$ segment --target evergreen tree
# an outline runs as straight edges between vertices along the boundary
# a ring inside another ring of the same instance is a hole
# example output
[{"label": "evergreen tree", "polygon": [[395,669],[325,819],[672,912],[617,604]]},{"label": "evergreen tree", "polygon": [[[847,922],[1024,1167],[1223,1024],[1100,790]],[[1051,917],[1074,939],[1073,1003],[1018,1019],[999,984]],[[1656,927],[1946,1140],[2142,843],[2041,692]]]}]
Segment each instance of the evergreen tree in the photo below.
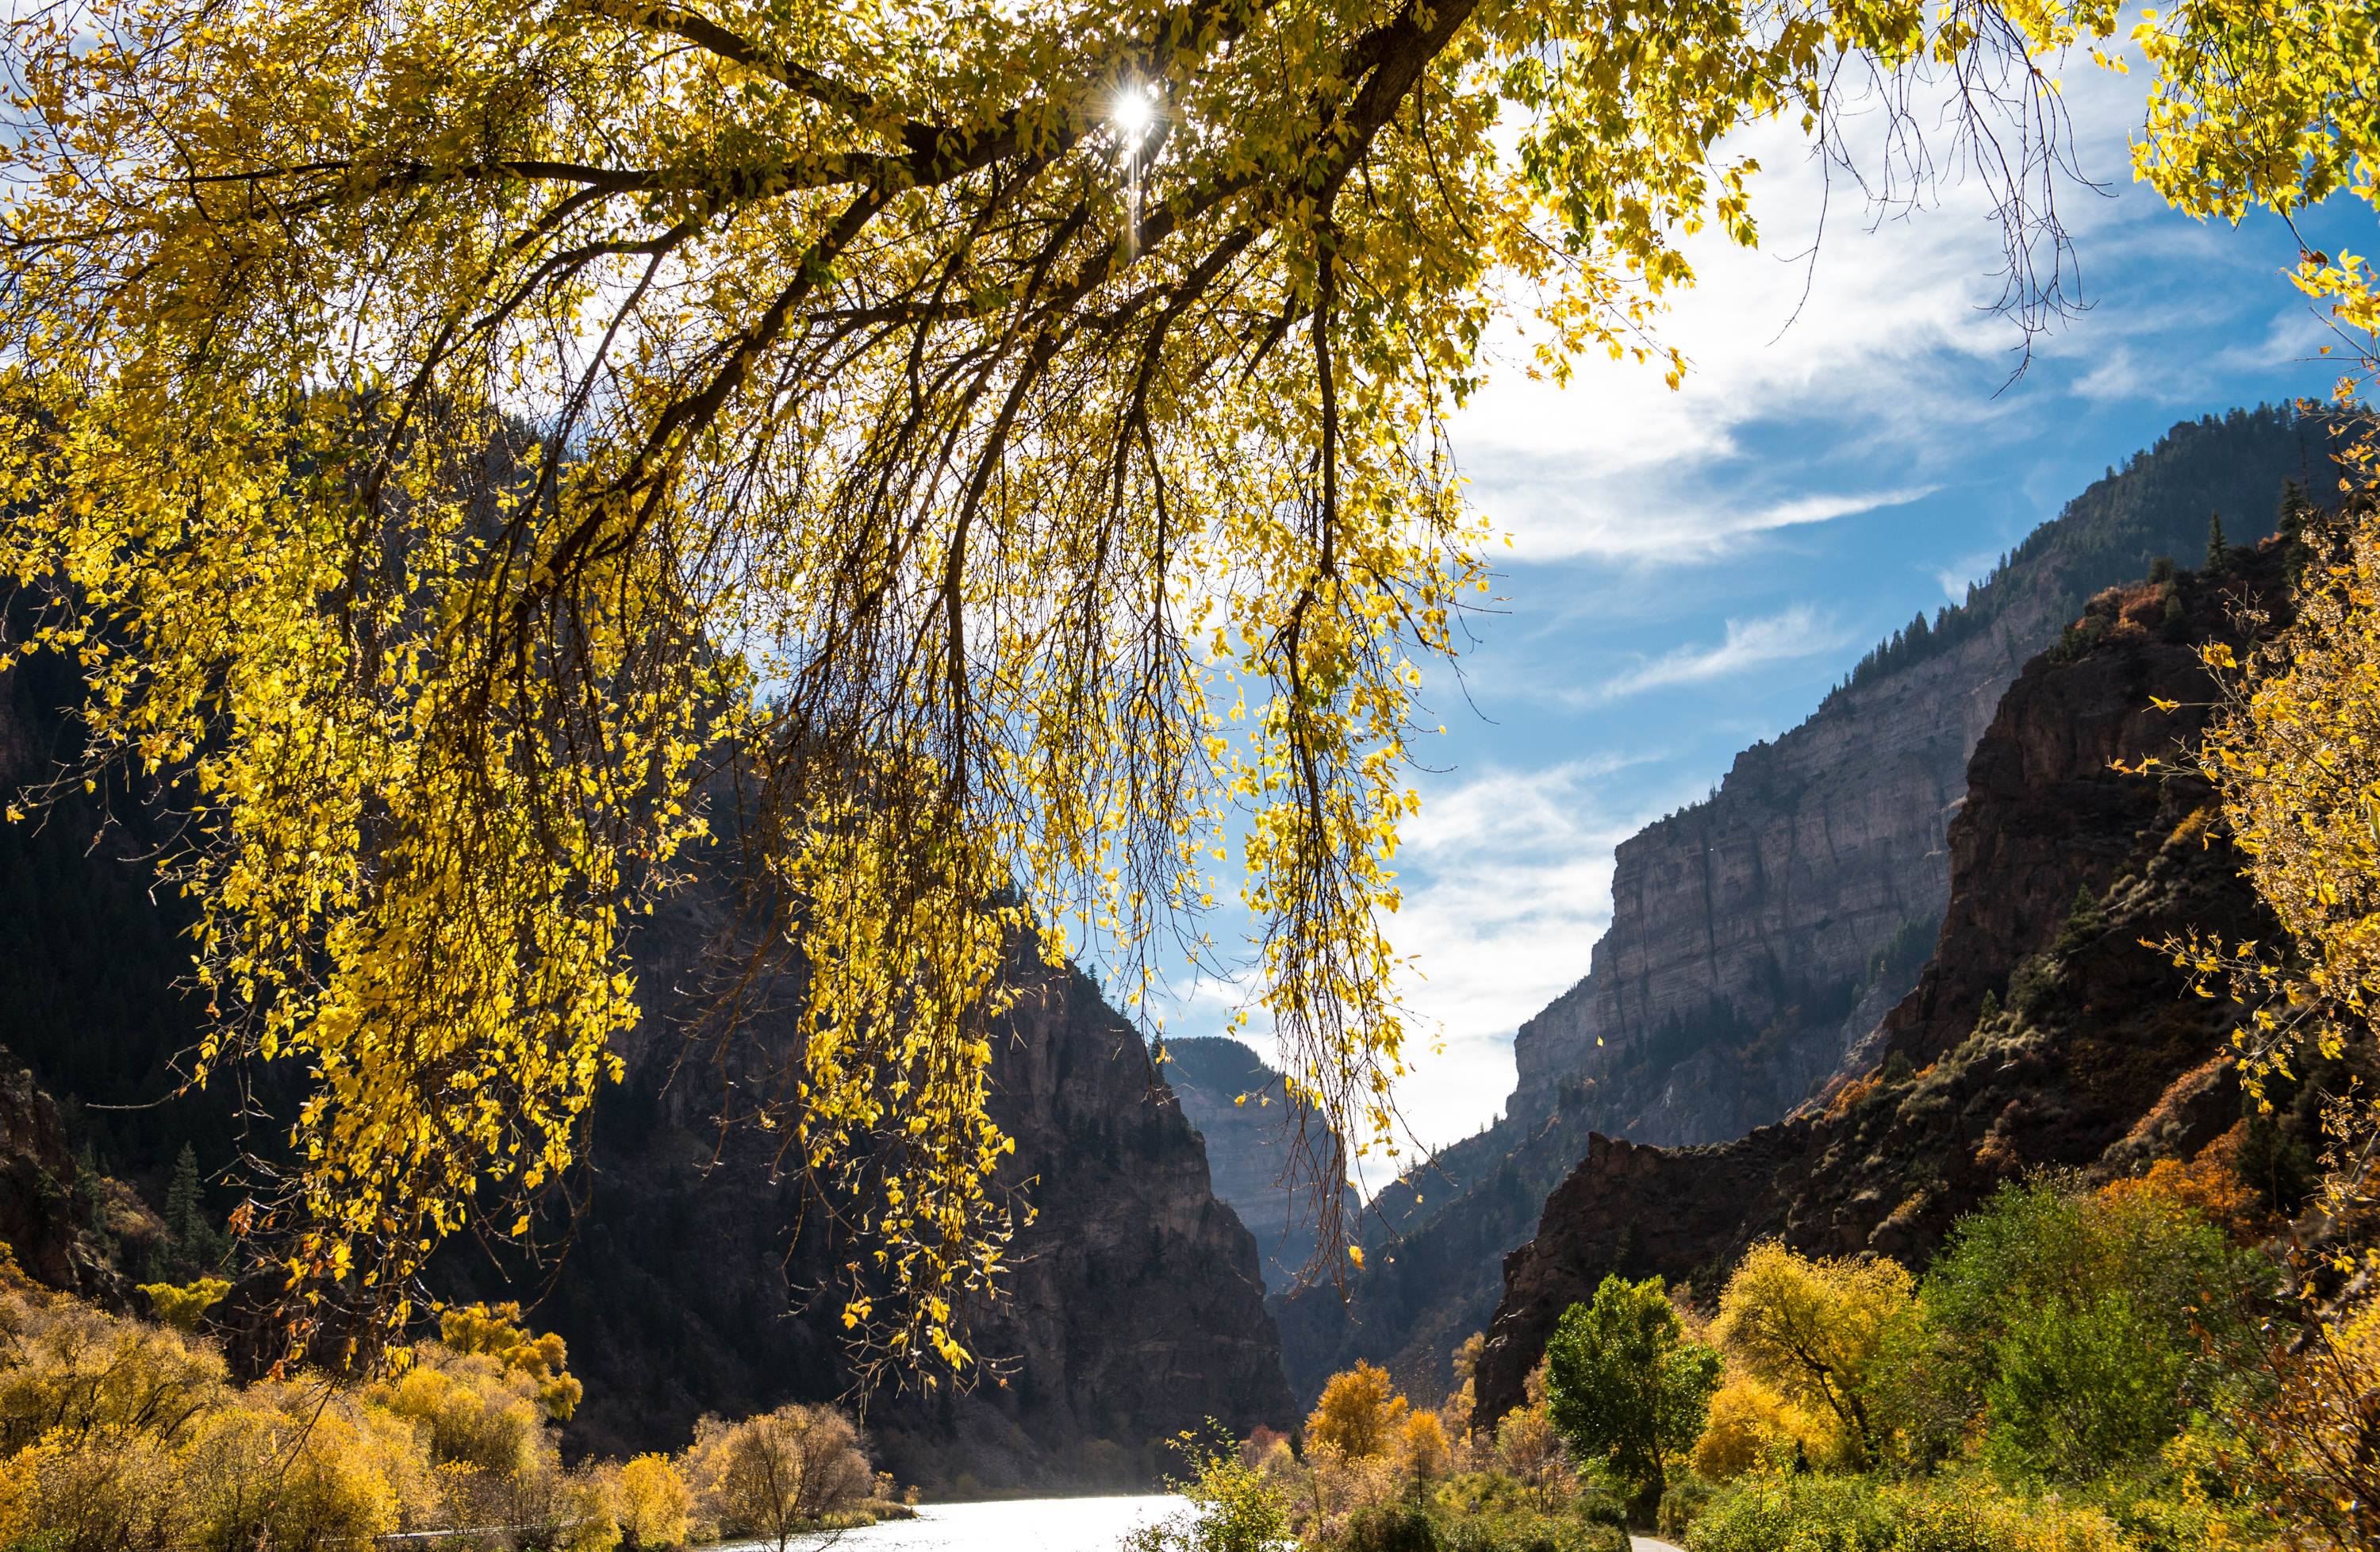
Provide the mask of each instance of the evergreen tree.
[{"label": "evergreen tree", "polygon": [[176,1158],[165,1200],[164,1217],[168,1231],[176,1244],[187,1250],[193,1248],[194,1231],[206,1229],[199,1209],[201,1194],[200,1176],[193,1146],[186,1141]]},{"label": "evergreen tree", "polygon": [[2293,583],[2301,576],[2313,557],[2312,548],[2304,537],[2305,524],[2312,512],[2303,484],[2294,477],[2285,477],[2277,530],[2284,544],[2284,554],[2289,575]]},{"label": "evergreen tree", "polygon": [[2210,575],[2219,575],[2228,569],[2228,549],[2218,512],[2210,514],[2210,527],[2207,549],[2206,569]]}]

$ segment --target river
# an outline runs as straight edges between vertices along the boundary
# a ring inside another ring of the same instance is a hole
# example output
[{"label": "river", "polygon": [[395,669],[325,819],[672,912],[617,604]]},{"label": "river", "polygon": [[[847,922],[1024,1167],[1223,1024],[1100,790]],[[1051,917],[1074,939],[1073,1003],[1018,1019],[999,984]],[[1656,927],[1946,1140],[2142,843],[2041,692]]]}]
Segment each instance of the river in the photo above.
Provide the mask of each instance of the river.
[{"label": "river", "polygon": [[[993,1552],[1115,1552],[1123,1534],[1138,1526],[1160,1521],[1189,1508],[1185,1499],[1171,1495],[1054,1498],[919,1506],[917,1520],[890,1522],[826,1537],[803,1537],[787,1548],[817,1549],[831,1545],[839,1552],[955,1552],[962,1548]],[[719,1552],[750,1552],[762,1544],[740,1543]]]}]

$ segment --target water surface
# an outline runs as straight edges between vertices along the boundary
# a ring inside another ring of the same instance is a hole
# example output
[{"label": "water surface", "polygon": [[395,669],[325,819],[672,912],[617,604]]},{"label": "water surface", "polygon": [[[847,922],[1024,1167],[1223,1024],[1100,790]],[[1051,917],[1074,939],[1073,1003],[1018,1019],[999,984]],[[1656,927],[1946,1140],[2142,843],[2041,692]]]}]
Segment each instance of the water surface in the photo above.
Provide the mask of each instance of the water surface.
[{"label": "water surface", "polygon": [[[985,1552],[1115,1552],[1122,1536],[1137,1526],[1162,1521],[1188,1508],[1187,1500],[1172,1494],[1127,1497],[1055,1498],[920,1506],[917,1520],[892,1522],[844,1533],[832,1541],[836,1552],[955,1552],[962,1548]],[[820,1539],[806,1538],[793,1545],[807,1549],[821,1546]]]}]

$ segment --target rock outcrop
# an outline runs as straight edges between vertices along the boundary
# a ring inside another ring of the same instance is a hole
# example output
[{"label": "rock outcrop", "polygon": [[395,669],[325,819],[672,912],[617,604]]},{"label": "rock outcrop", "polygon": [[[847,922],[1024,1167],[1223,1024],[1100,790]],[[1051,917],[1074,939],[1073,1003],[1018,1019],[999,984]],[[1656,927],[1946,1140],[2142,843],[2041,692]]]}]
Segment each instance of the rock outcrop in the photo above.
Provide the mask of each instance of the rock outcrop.
[{"label": "rock outcrop", "polygon": [[[1661,1275],[1707,1290],[1753,1241],[1772,1235],[1808,1254],[1880,1253],[1922,1266],[1952,1223],[2001,1183],[2044,1165],[2124,1175],[2160,1157],[2188,1157],[2240,1121],[2239,1097],[2226,1061],[2235,1006],[2186,995],[2187,980],[2152,943],[2194,928],[2235,940],[2272,931],[2222,836],[2212,790],[2194,777],[2142,778],[2113,769],[2186,749],[2201,734],[2214,685],[2192,646],[2166,636],[2159,589],[2146,586],[2094,601],[2093,615],[2113,626],[2072,661],[2034,658],[2006,695],[1968,770],[1968,799],[1949,830],[1951,894],[1934,959],[1883,1023],[1872,1071],[1830,1085],[1823,1109],[1718,1146],[1663,1149],[1595,1136],[1576,1170],[1548,1199],[1534,1239],[1506,1258],[1503,1292],[1477,1376],[1481,1415],[1493,1419],[1513,1405],[1556,1318],[1609,1272]],[[2240,597],[2284,598],[2279,545],[2271,542],[2226,578],[2184,589],[2192,634],[2225,634]]]},{"label": "rock outcrop", "polygon": [[126,1307],[130,1284],[114,1264],[103,1230],[124,1190],[115,1182],[79,1172],[56,1104],[13,1052],[0,1048],[0,1239],[13,1253],[18,1267],[37,1280],[118,1313]]}]

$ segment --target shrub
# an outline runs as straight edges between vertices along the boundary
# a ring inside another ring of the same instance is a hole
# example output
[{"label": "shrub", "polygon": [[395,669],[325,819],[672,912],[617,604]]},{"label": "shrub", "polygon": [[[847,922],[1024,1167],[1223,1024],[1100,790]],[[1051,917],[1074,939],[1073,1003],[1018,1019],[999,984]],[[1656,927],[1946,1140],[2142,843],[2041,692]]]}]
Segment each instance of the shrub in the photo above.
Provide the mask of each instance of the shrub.
[{"label": "shrub", "polygon": [[388,1433],[365,1425],[346,1407],[324,1403],[319,1390],[307,1395],[257,1387],[240,1404],[218,1409],[203,1420],[183,1463],[196,1500],[197,1539],[203,1547],[228,1552],[266,1545],[278,1548],[307,1548],[373,1538],[398,1529],[400,1500],[387,1451],[413,1446],[409,1429]]},{"label": "shrub", "polygon": [[635,1548],[656,1548],[682,1544],[687,1539],[688,1522],[693,1507],[693,1491],[684,1476],[665,1456],[649,1453],[636,1457],[620,1467],[611,1485],[611,1513],[619,1525],[625,1541]]},{"label": "shrub", "polygon": [[1348,1521],[1344,1543],[1347,1552],[1439,1552],[1439,1539],[1431,1521],[1420,1510],[1400,1506],[1381,1506],[1357,1510]]},{"label": "shrub", "polygon": [[10,1543],[48,1552],[116,1552],[127,1546],[170,1546],[187,1537],[189,1507],[170,1453],[152,1433],[110,1425],[74,1436],[54,1431],[17,1455],[6,1465]]},{"label": "shrub", "polygon": [[0,1291],[0,1453],[11,1453],[49,1437],[69,1449],[85,1437],[112,1428],[148,1435],[170,1445],[181,1440],[194,1418],[221,1400],[225,1389],[224,1362],[209,1347],[192,1347],[177,1333],[140,1321],[120,1320],[68,1300],[44,1301]]},{"label": "shrub", "polygon": [[1990,1449],[2000,1465],[2074,1481],[2086,1481],[2152,1456],[2191,1410],[2217,1406],[2230,1370],[2214,1353],[2241,1348],[2242,1308],[2274,1276],[2269,1261],[2234,1247],[2199,1213],[2164,1191],[2089,1193],[2046,1179],[2001,1189],[1984,1207],[1959,1221],[1925,1284],[1923,1302],[1930,1340],[1903,1355],[1925,1369],[1938,1407],[1959,1418],[1990,1417]]},{"label": "shrub", "polygon": [[700,1425],[689,1458],[706,1515],[730,1533],[739,1532],[783,1546],[796,1534],[868,1497],[874,1481],[851,1419],[834,1408],[792,1404],[729,1426],[708,1419]]},{"label": "shrub", "polygon": [[1822,1419],[1793,1404],[1771,1386],[1746,1373],[1730,1376],[1712,1398],[1705,1431],[1690,1454],[1693,1471],[1708,1481],[1724,1482],[1761,1465],[1782,1465],[1798,1460],[1818,1464],[1832,1464],[1840,1452],[1841,1431],[1828,1419]]},{"label": "shrub", "polygon": [[1951,1477],[1891,1487],[1864,1477],[1752,1476],[1717,1493],[1685,1535],[1690,1552],[2129,1552],[2116,1524],[2096,1509],[2058,1499],[2012,1497],[1989,1483]]},{"label": "shrub", "polygon": [[1660,1499],[1655,1527],[1663,1535],[1682,1535],[1699,1516],[1712,1496],[1712,1485],[1696,1477],[1688,1477],[1671,1484]]},{"label": "shrub", "polygon": [[[1208,1449],[1196,1454],[1196,1479],[1174,1485],[1192,1501],[1194,1508],[1158,1524],[1141,1528],[1123,1538],[1124,1552],[1262,1552],[1291,1538],[1291,1509],[1263,1463],[1253,1464],[1222,1450]],[[1267,1461],[1279,1458],[1269,1449]]]}]

